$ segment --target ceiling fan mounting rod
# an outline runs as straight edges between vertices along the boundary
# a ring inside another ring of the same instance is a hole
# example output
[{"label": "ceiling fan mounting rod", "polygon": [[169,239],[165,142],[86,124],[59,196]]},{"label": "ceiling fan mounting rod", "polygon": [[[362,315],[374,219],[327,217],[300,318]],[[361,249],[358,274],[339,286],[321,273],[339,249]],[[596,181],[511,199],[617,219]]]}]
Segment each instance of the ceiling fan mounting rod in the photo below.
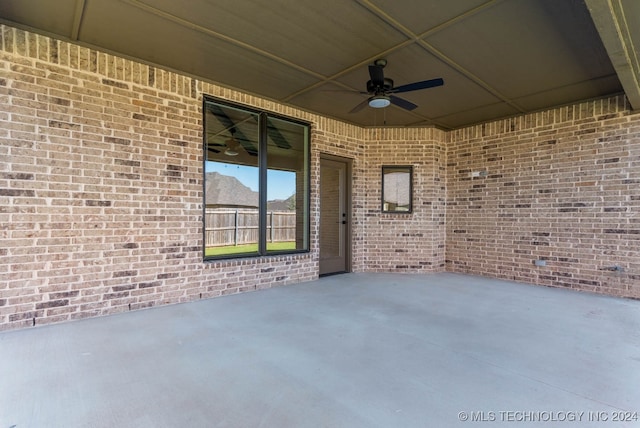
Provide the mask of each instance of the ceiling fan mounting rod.
[{"label": "ceiling fan mounting rod", "polygon": [[377,59],[374,61],[374,65],[382,67],[385,67],[387,64],[387,60],[382,58],[381,59]]}]

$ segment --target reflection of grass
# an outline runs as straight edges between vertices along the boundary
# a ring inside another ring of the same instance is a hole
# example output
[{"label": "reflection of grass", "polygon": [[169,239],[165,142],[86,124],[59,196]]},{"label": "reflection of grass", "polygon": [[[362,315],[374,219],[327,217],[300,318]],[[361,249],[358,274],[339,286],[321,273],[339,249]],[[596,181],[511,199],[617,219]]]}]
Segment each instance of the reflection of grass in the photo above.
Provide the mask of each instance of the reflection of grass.
[{"label": "reflection of grass", "polygon": [[[256,253],[258,249],[258,245],[257,244],[252,244],[233,246],[228,246],[205,248],[205,256],[215,256],[239,254]],[[295,241],[288,241],[286,242],[281,242],[267,243],[267,249],[272,251],[295,250]]]}]

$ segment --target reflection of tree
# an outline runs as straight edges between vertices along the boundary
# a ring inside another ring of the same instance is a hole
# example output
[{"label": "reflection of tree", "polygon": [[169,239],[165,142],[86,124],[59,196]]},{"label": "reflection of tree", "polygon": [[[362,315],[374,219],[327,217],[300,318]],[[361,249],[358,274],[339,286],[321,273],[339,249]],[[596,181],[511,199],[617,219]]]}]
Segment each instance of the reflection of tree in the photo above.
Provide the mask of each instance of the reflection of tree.
[{"label": "reflection of tree", "polygon": [[293,195],[288,198],[287,201],[287,208],[291,211],[295,211],[296,209],[296,198],[294,193]]}]

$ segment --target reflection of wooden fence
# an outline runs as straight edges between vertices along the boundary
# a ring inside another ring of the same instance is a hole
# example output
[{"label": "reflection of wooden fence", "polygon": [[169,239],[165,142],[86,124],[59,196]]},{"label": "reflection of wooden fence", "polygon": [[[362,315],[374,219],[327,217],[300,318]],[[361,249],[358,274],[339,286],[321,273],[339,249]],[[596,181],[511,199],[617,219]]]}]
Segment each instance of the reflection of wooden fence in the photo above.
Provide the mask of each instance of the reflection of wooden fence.
[{"label": "reflection of wooden fence", "polygon": [[[249,244],[258,243],[259,224],[258,209],[208,209],[205,212],[205,246],[210,247]],[[296,223],[296,212],[287,212],[269,211],[267,215],[267,242],[295,241]]]}]

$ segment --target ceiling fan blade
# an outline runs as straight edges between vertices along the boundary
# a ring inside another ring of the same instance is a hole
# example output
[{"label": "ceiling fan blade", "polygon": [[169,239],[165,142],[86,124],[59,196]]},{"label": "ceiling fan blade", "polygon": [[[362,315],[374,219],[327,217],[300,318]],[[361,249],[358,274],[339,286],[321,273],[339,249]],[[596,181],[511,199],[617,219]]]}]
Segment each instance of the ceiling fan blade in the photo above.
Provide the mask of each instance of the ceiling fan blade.
[{"label": "ceiling fan blade", "polygon": [[278,147],[284,149],[291,149],[291,145],[289,143],[286,139],[278,129],[270,120],[267,120],[267,132],[269,136],[276,145]]},{"label": "ceiling fan blade", "polygon": [[369,65],[369,72],[371,79],[371,81],[374,86],[378,86],[383,87],[384,85],[384,76],[383,67],[378,65]]},{"label": "ceiling fan blade", "polygon": [[236,130],[231,134],[235,134],[235,139],[239,142],[249,155],[257,156],[259,150],[254,145],[244,134],[236,125],[233,121],[225,112],[220,106],[213,104],[209,106],[209,110],[216,118],[225,128],[230,130],[234,129]]},{"label": "ceiling fan blade", "polygon": [[254,146],[252,142],[248,140],[237,138],[239,139],[235,139],[240,145],[249,155],[253,156],[257,156],[258,154],[258,149]]},{"label": "ceiling fan blade", "polygon": [[418,107],[418,106],[408,101],[390,94],[389,96],[391,103],[397,106],[409,111],[413,110]]},{"label": "ceiling fan blade", "polygon": [[445,83],[442,78],[437,78],[435,79],[427,80],[408,84],[404,85],[394,88],[389,92],[393,93],[399,93],[412,91],[441,86]]},{"label": "ceiling fan blade", "polygon": [[361,110],[366,106],[367,106],[369,101],[370,100],[366,99],[360,103],[353,108],[349,113],[355,113]]}]

